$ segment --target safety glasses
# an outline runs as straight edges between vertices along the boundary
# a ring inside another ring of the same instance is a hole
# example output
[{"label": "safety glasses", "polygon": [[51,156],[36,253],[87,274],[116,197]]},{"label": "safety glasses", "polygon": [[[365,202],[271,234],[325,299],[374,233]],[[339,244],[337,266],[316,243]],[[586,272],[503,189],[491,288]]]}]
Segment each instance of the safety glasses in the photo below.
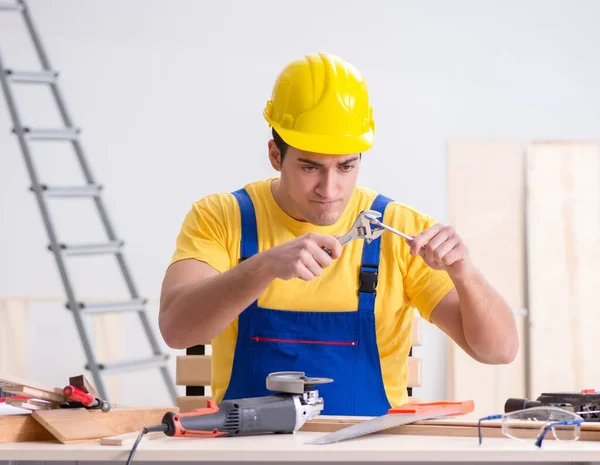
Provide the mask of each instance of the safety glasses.
[{"label": "safety glasses", "polygon": [[[478,421],[478,427],[479,445],[482,441],[481,422],[491,420],[502,420],[502,433],[507,437],[519,440],[529,440],[533,438],[537,447],[541,447],[543,441],[547,434],[551,431],[555,439],[561,441],[575,441],[579,439],[581,426],[584,420],[582,417],[575,413],[557,407],[545,406],[541,406],[515,411],[509,413],[489,416],[482,418]],[[533,436],[530,422],[535,422],[539,423],[539,430],[533,429]]]}]

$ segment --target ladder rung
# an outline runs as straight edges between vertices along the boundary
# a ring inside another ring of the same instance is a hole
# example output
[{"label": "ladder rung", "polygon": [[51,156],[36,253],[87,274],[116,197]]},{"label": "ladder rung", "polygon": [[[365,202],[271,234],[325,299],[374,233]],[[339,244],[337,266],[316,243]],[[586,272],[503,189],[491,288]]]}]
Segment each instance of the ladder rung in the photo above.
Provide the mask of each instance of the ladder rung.
[{"label": "ladder rung", "polygon": [[1,1],[3,2],[0,2],[0,10],[15,10],[19,11],[23,9],[22,5],[17,3],[5,1]]},{"label": "ladder rung", "polygon": [[[169,356],[166,354],[140,359],[134,359],[127,361],[107,363],[100,363],[99,366],[102,371],[106,373],[111,373],[123,371],[128,371],[134,369],[142,370],[143,369],[159,367],[166,365]],[[85,369],[89,369],[87,365]]]},{"label": "ladder rung", "polygon": [[17,71],[6,69],[7,78],[13,82],[20,83],[39,83],[52,84],[56,82],[58,74],[54,71]]},{"label": "ladder rung", "polygon": [[[127,312],[133,312],[142,311],[145,309],[146,299],[134,299],[130,301],[103,303],[80,303],[79,311],[88,314]],[[66,308],[70,308],[68,304]]]},{"label": "ladder rung", "polygon": [[[24,134],[25,137],[30,140],[76,140],[80,129],[75,128],[53,129],[41,129],[23,128]],[[12,132],[16,132],[14,128]]]},{"label": "ladder rung", "polygon": [[[65,244],[61,244],[60,247],[63,254],[72,256],[77,255],[92,255],[99,254],[116,253],[120,251],[123,245],[123,241],[112,241],[107,243],[85,244],[69,245]],[[48,248],[52,250],[51,244]]]},{"label": "ladder rung", "polygon": [[[41,186],[45,196],[50,197],[90,197],[99,196],[102,186],[94,184],[86,186],[51,187],[44,185]],[[31,187],[30,190],[34,190]]]}]

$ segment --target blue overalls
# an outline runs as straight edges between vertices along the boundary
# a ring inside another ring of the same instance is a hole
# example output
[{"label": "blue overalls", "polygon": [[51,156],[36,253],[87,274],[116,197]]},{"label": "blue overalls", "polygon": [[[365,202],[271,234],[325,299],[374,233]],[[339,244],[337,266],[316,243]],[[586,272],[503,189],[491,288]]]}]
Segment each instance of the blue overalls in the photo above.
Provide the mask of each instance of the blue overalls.
[{"label": "blue overalls", "polygon": [[[263,396],[273,394],[265,388],[266,377],[269,373],[277,371],[301,371],[310,377],[323,377],[334,378],[332,383],[316,385],[324,401],[323,415],[358,415],[375,416],[385,414],[390,407],[384,388],[376,339],[375,312],[375,291],[380,254],[381,237],[368,244],[364,241],[361,268],[358,311],[338,312],[294,311],[260,308],[257,300],[238,316],[238,333],[230,381],[223,399]],[[241,213],[241,260],[258,253],[258,243],[255,210],[251,199],[245,189],[232,192],[239,204]],[[390,199],[379,195],[370,208],[383,214]]]}]

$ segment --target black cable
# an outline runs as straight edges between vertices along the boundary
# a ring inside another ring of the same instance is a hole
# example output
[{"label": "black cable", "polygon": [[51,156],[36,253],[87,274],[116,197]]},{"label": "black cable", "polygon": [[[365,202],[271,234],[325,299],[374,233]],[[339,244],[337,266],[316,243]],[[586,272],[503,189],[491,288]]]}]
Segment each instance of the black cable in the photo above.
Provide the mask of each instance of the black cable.
[{"label": "black cable", "polygon": [[149,432],[165,432],[168,430],[168,426],[165,424],[162,424],[143,428],[136,440],[133,446],[129,456],[127,460],[126,465],[130,465],[133,458],[135,454],[137,447],[143,436]]}]

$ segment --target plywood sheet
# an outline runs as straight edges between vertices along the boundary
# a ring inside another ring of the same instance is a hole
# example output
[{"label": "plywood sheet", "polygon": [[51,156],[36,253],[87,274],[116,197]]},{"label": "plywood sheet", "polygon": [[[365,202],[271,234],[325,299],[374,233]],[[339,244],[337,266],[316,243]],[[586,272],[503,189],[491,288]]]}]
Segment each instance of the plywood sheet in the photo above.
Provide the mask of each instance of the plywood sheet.
[{"label": "plywood sheet", "polygon": [[528,146],[527,180],[528,202],[527,212],[529,287],[529,307],[531,318],[531,383],[532,395],[536,396],[545,391],[579,390],[598,387],[600,383],[600,365],[597,361],[597,342],[600,319],[600,148],[596,143],[538,142]]},{"label": "plywood sheet", "polygon": [[[519,141],[507,140],[454,140],[449,142],[447,149],[447,175],[448,223],[454,227],[464,240],[475,263],[489,281],[507,300],[516,313],[521,313],[524,306],[525,279],[524,220],[524,148]],[[521,397],[525,395],[525,328],[523,318],[519,317],[517,321],[521,337],[520,351],[513,363],[501,366],[485,365],[475,361],[450,339],[447,349],[448,360],[447,394],[450,400],[474,399],[476,408],[470,416],[475,417],[503,411],[505,400],[510,397]]]},{"label": "plywood sheet", "polygon": [[179,414],[179,409],[175,407],[154,407],[150,408],[119,408],[111,409],[108,413],[97,410],[75,409],[64,409],[35,411],[30,415],[49,431],[62,443],[69,443],[85,441],[95,441],[100,442],[101,438],[127,433],[139,432],[144,427],[161,423],[164,414],[171,411]]},{"label": "plywood sheet", "polygon": [[[124,358],[122,352],[122,346],[121,342],[122,338],[123,314],[119,313],[96,314],[92,316],[94,332],[94,344],[96,356],[99,363],[107,363],[120,361]],[[112,373],[104,374],[103,377],[108,399],[110,402],[117,403],[121,401],[121,381],[123,373]]]},{"label": "plywood sheet", "polygon": [[8,374],[20,377],[26,377],[28,373],[28,358],[29,326],[28,322],[29,316],[28,302],[23,299],[0,299],[0,373]]}]

